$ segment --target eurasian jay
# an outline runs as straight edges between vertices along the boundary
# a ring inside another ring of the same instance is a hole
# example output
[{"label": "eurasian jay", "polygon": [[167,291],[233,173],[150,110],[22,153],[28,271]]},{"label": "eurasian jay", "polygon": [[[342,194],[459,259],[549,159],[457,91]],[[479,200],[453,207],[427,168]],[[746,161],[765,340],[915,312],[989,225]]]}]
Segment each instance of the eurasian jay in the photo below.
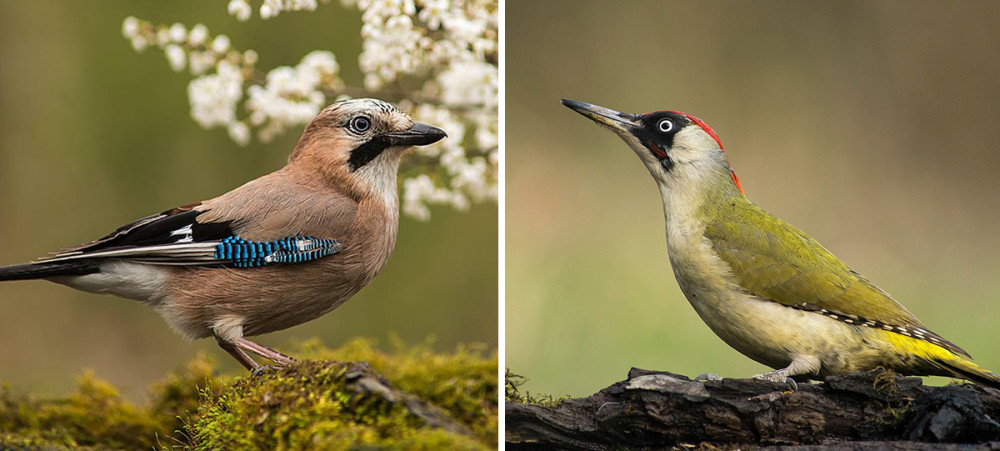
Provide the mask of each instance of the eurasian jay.
[{"label": "eurasian jay", "polygon": [[50,254],[31,263],[0,267],[0,280],[44,279],[89,292],[108,293],[145,302],[154,308],[177,333],[190,340],[214,336],[219,345],[250,371],[259,367],[248,352],[285,366],[294,359],[244,338],[295,326],[332,311],[370,283],[383,268],[395,244],[398,221],[397,169],[406,148],[436,143],[447,135],[443,130],[416,121],[392,105],[374,98],[339,101],[322,110],[307,126],[284,167],[215,198],[167,210],[132,222],[97,240]]}]

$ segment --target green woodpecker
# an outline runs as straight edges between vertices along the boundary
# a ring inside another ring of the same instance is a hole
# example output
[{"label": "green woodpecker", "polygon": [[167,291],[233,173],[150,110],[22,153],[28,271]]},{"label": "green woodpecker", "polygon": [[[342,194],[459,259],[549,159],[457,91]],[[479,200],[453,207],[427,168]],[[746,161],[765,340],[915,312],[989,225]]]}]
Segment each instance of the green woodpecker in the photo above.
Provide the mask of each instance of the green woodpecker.
[{"label": "green woodpecker", "polygon": [[564,99],[563,104],[601,125],[608,127],[624,140],[641,159],[657,183],[663,201],[669,259],[680,288],[703,321],[728,345],[754,360],[777,370],[756,377],[779,382],[789,377],[816,378],[883,367],[905,374],[958,377],[1000,389],[1000,377],[975,365],[967,352],[931,331],[887,293],[846,265],[813,238],[748,201],[727,159],[718,136],[704,121],[682,112],[662,111],[639,115],[622,113],[598,106]]}]

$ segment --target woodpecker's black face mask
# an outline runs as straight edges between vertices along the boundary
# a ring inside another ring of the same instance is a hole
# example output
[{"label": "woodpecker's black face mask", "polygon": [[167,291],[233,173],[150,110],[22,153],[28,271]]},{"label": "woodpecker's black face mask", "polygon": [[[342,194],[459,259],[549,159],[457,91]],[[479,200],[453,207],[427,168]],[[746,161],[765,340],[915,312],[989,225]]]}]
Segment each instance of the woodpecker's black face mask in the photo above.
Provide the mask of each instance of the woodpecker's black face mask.
[{"label": "woodpecker's black face mask", "polygon": [[675,135],[686,126],[691,124],[690,120],[682,114],[671,112],[655,112],[643,115],[634,115],[633,120],[637,125],[631,130],[636,139],[656,157],[665,171],[670,171],[675,165],[668,152],[673,145]]}]

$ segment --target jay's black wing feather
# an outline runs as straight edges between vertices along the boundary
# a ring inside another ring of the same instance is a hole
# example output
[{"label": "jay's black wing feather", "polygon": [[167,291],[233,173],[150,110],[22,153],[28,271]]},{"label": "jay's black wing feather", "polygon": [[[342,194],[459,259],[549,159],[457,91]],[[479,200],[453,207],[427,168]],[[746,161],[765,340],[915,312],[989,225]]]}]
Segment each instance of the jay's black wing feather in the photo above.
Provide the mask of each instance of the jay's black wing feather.
[{"label": "jay's black wing feather", "polygon": [[234,234],[230,226],[231,222],[202,223],[197,221],[197,217],[204,212],[193,209],[201,203],[196,203],[174,208],[157,214],[145,217],[120,227],[102,238],[77,246],[60,250],[50,255],[47,259],[90,253],[117,248],[170,244],[185,240],[189,242],[200,242],[223,239]]},{"label": "jay's black wing feather", "polygon": [[68,261],[64,262],[38,263],[30,263],[0,267],[0,281],[40,279],[63,276],[80,276],[99,272],[100,268],[96,264],[80,261]]},{"label": "jay's black wing feather", "polygon": [[198,217],[205,212],[194,208],[201,204],[193,204],[151,215],[119,228],[105,237],[83,245],[59,251],[39,260],[36,264],[73,261],[92,261],[106,259],[116,259],[148,264],[167,265],[183,265],[230,266],[243,268],[262,266],[275,263],[294,263],[312,260],[340,252],[341,246],[337,240],[304,236],[295,236],[269,241],[249,241],[241,238],[234,233],[232,226],[233,221],[217,222],[199,222]]}]

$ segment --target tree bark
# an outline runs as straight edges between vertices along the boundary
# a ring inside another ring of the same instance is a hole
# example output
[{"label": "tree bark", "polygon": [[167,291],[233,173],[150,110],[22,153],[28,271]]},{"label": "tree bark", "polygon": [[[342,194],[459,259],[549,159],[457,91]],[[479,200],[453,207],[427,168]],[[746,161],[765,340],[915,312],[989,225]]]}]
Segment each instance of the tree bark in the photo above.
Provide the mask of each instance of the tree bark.
[{"label": "tree bark", "polygon": [[700,382],[676,374],[632,368],[625,381],[618,382],[589,397],[563,401],[557,408],[507,402],[505,416],[507,449],[590,449],[627,448],[650,449],[749,445],[753,446],[794,445],[790,449],[942,449],[942,444],[953,444],[944,449],[1000,449],[1000,391],[972,384],[937,387],[923,386],[920,378],[903,378],[883,371],[865,372],[827,378],[824,383],[799,383],[796,390],[789,384],[754,380],[728,379]]}]

